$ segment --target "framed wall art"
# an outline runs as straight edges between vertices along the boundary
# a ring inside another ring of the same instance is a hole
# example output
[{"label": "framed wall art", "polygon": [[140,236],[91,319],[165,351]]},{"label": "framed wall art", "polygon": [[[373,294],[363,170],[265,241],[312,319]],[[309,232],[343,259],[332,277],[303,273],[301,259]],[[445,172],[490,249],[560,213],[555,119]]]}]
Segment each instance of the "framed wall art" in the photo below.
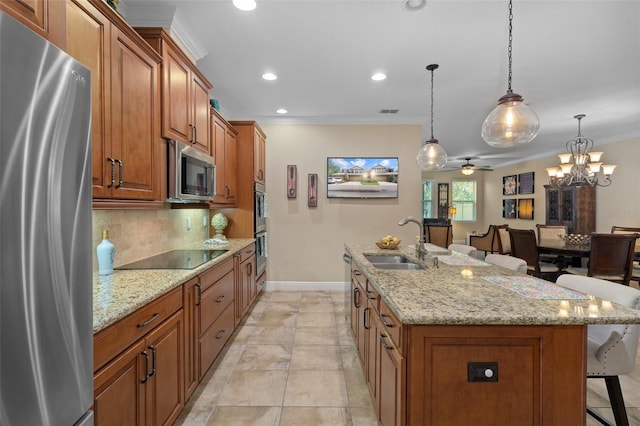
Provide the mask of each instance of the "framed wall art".
[{"label": "framed wall art", "polygon": [[308,174],[308,207],[317,207],[317,198],[318,178],[318,174]]},{"label": "framed wall art", "polygon": [[508,219],[516,219],[517,217],[517,200],[515,199],[504,199],[503,202],[503,218]]},{"label": "framed wall art", "polygon": [[398,198],[398,178],[399,172],[398,157],[327,157],[327,198],[358,198],[365,199]]},{"label": "framed wall art", "polygon": [[508,176],[504,176],[503,179],[503,195],[516,195],[517,193],[517,175],[510,175]]},{"label": "framed wall art", "polygon": [[287,185],[286,189],[287,193],[287,198],[296,198],[297,194],[297,165],[287,165]]},{"label": "framed wall art", "polygon": [[534,198],[527,198],[525,199],[518,199],[517,213],[519,219],[532,220],[534,219]]},{"label": "framed wall art", "polygon": [[534,172],[529,172],[527,173],[518,174],[518,194],[534,194]]}]

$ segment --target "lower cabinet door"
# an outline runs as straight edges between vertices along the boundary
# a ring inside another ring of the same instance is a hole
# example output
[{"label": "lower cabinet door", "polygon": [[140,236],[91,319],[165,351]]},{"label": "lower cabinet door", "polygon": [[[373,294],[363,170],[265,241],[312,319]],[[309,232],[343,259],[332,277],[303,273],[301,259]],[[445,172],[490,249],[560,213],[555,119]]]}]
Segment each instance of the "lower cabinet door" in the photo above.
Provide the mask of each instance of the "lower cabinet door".
[{"label": "lower cabinet door", "polygon": [[146,412],[145,408],[146,375],[145,368],[150,358],[148,352],[144,355],[146,348],[145,341],[141,339],[115,359],[106,365],[94,375],[94,408],[95,424],[102,426],[127,426],[144,425]]},{"label": "lower cabinet door", "polygon": [[149,380],[147,384],[147,425],[171,425],[177,417],[184,406],[184,395],[183,370],[184,366],[183,351],[184,332],[183,323],[183,310],[181,309],[146,336],[146,349],[151,357],[151,366],[149,370]]}]

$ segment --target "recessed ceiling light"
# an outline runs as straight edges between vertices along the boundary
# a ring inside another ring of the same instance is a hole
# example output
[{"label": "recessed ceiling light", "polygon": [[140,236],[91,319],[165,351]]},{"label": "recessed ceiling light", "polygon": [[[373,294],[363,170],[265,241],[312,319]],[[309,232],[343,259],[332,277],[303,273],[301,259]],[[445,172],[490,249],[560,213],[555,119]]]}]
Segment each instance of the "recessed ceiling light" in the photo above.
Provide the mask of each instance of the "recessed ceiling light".
[{"label": "recessed ceiling light", "polygon": [[372,80],[377,81],[381,81],[385,79],[386,79],[386,75],[383,73],[376,73],[371,76],[371,78]]},{"label": "recessed ceiling light", "polygon": [[251,11],[255,9],[256,7],[256,1],[254,0],[233,0],[233,5],[237,8],[244,11]]},{"label": "recessed ceiling light", "polygon": [[285,114],[289,112],[287,110],[283,108],[280,108],[275,111],[279,114]]},{"label": "recessed ceiling light", "polygon": [[421,9],[425,7],[426,5],[426,0],[406,0],[403,2],[403,6],[406,10],[411,11],[416,11]]},{"label": "recessed ceiling light", "polygon": [[262,78],[269,81],[276,80],[278,76],[273,73],[269,72],[262,74]]}]

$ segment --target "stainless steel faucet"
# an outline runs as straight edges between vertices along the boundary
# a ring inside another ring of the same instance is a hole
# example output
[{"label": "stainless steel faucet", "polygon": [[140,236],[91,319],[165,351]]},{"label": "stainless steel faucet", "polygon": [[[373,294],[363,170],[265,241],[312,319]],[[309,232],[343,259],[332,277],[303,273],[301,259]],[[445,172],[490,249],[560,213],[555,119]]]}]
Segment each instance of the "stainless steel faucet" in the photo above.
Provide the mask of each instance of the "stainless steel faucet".
[{"label": "stainless steel faucet", "polygon": [[403,226],[410,222],[414,223],[418,225],[420,229],[420,240],[416,244],[415,256],[420,260],[424,260],[427,251],[424,247],[424,243],[426,243],[426,239],[425,230],[422,222],[417,220],[410,216],[403,219],[398,222],[398,226]]}]

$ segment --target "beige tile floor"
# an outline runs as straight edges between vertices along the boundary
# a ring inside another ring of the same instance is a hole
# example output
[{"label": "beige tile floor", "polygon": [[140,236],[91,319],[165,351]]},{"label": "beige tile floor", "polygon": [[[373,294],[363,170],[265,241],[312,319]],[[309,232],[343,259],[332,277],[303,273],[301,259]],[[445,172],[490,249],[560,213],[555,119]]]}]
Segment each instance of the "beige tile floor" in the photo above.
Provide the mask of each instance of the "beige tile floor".
[{"label": "beige tile floor", "polygon": [[[308,292],[274,291],[261,294],[249,316],[236,332],[196,390],[175,424],[187,426],[199,426],[302,425],[307,426],[376,425],[375,415],[350,331],[344,315],[343,292]],[[640,358],[636,369],[628,376],[620,377],[631,426],[640,426]],[[589,379],[587,396],[588,405],[613,422],[605,386],[603,380]],[[587,416],[587,426],[600,424]]]}]

